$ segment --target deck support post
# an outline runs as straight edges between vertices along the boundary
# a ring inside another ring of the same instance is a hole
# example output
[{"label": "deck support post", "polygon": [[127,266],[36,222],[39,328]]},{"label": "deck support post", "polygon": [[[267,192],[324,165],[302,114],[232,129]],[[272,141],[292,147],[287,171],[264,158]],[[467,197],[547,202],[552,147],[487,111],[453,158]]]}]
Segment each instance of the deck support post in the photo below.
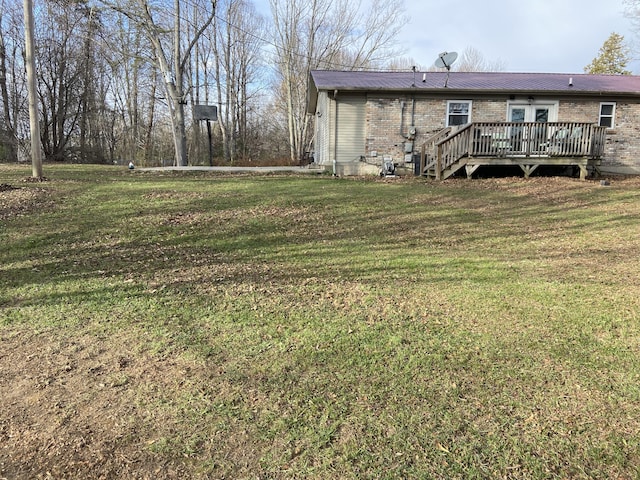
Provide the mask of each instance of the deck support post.
[{"label": "deck support post", "polygon": [[579,165],[580,173],[580,180],[586,180],[586,178],[588,174],[588,170],[586,165]]},{"label": "deck support post", "polygon": [[524,173],[525,178],[529,178],[532,173],[536,170],[539,165],[537,164],[531,165],[527,165],[519,164]]},{"label": "deck support post", "polygon": [[466,173],[468,179],[471,179],[473,174],[480,166],[481,165],[465,165],[465,169]]}]

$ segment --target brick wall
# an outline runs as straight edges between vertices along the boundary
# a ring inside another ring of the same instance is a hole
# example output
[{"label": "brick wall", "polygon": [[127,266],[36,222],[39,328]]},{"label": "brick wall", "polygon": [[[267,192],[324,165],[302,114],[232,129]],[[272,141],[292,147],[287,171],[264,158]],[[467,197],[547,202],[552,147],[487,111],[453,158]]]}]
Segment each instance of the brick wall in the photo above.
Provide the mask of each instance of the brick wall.
[{"label": "brick wall", "polygon": [[615,121],[614,128],[608,132],[607,139],[604,163],[612,166],[631,167],[639,168],[640,164],[640,105],[623,102],[616,103]]},{"label": "brick wall", "polygon": [[[616,102],[614,129],[607,130],[607,142],[605,148],[605,154],[602,164],[604,168],[608,166],[617,167],[634,167],[638,169],[640,156],[640,115],[640,104],[622,101]],[[559,121],[578,122],[598,122],[600,113],[600,102],[591,100],[572,100],[570,101],[561,101],[558,115]]]},{"label": "brick wall", "polygon": [[[403,163],[405,156],[405,142],[414,141],[414,152],[434,133],[445,128],[447,100],[472,100],[472,121],[481,122],[501,122],[507,119],[507,98],[497,100],[465,98],[417,98],[414,103],[410,96],[398,96],[369,95],[367,104],[366,123],[366,155],[369,161],[380,163],[385,156],[391,156],[395,162]],[[640,104],[619,101],[616,105],[615,128],[608,132],[606,150],[603,165],[640,166]],[[600,101],[586,100],[559,100],[558,121],[597,123],[599,118]],[[411,125],[416,127],[417,136],[412,140],[407,138]]]},{"label": "brick wall", "polygon": [[[618,101],[615,109],[614,128],[607,131],[607,138],[603,165],[607,166],[634,167],[640,166],[640,104]],[[559,118],[563,121],[592,122],[596,123],[599,119],[600,102],[584,100],[586,101],[564,101],[560,103]]]},{"label": "brick wall", "polygon": [[[456,100],[456,98],[445,99],[441,98],[423,98],[415,99],[415,105],[409,96],[382,97],[369,96],[367,104],[366,126],[366,154],[368,158],[390,156],[396,161],[403,162],[405,155],[405,142],[414,141],[414,151],[419,151],[420,147],[431,135],[446,127],[446,118],[447,100]],[[457,100],[472,100],[472,120],[485,122],[492,121],[500,122],[506,119],[506,100],[474,100],[464,97]],[[415,126],[417,135],[414,140],[408,139],[410,126]]]}]

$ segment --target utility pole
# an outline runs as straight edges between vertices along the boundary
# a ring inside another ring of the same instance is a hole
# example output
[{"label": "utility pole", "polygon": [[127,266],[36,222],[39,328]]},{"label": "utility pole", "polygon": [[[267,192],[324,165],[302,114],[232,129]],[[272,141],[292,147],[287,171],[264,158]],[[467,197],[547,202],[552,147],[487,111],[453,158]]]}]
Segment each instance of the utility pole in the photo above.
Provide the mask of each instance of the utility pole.
[{"label": "utility pole", "polygon": [[33,0],[24,0],[25,45],[26,55],[26,68],[28,88],[28,95],[30,126],[31,142],[32,170],[32,176],[39,179],[43,177],[42,156],[41,152],[38,104],[36,85],[36,76],[34,34],[35,27],[34,23],[33,4]]}]

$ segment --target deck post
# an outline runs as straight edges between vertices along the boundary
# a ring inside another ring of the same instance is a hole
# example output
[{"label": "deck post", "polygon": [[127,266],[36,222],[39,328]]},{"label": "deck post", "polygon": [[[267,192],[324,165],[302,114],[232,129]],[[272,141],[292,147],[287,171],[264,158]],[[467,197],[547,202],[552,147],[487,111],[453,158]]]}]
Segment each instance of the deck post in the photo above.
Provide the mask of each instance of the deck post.
[{"label": "deck post", "polygon": [[420,160],[420,176],[423,176],[425,172],[424,172],[426,160],[426,144],[423,144],[421,149]]},{"label": "deck post", "polygon": [[524,164],[519,164],[524,173],[524,178],[529,178],[532,173],[538,168],[539,164],[526,165]]},{"label": "deck post", "polygon": [[588,176],[588,171],[586,165],[581,165],[583,164],[579,165],[580,171],[580,180],[586,180],[587,174]]},{"label": "deck post", "polygon": [[467,179],[472,179],[472,176],[475,171],[481,166],[479,165],[471,165],[467,164],[466,166],[465,164],[465,169],[467,177]]},{"label": "deck post", "polygon": [[442,144],[439,144],[437,148],[436,164],[436,168],[435,177],[438,181],[442,179],[442,158],[443,148]]}]

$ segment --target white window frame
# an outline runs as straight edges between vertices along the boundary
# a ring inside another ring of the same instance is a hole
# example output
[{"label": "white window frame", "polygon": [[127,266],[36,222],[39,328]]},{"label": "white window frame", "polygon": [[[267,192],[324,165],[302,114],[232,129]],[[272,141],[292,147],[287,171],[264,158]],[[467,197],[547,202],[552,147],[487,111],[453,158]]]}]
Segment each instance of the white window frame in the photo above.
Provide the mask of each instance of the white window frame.
[{"label": "white window frame", "polygon": [[[445,123],[446,127],[455,126],[461,126],[472,122],[472,100],[448,100],[446,108],[446,116]],[[466,122],[462,124],[456,125],[450,125],[450,116],[454,115],[455,116],[464,116],[460,114],[455,114],[450,113],[450,109],[452,104],[459,104],[462,103],[468,104],[468,113],[465,115],[468,117]]]},{"label": "white window frame", "polygon": [[[609,129],[615,128],[616,102],[601,102],[599,107],[599,111],[598,126],[605,126]],[[604,106],[612,106],[612,111],[610,115],[603,115],[602,111]],[[602,120],[605,118],[611,118],[611,126],[602,125]]]}]

